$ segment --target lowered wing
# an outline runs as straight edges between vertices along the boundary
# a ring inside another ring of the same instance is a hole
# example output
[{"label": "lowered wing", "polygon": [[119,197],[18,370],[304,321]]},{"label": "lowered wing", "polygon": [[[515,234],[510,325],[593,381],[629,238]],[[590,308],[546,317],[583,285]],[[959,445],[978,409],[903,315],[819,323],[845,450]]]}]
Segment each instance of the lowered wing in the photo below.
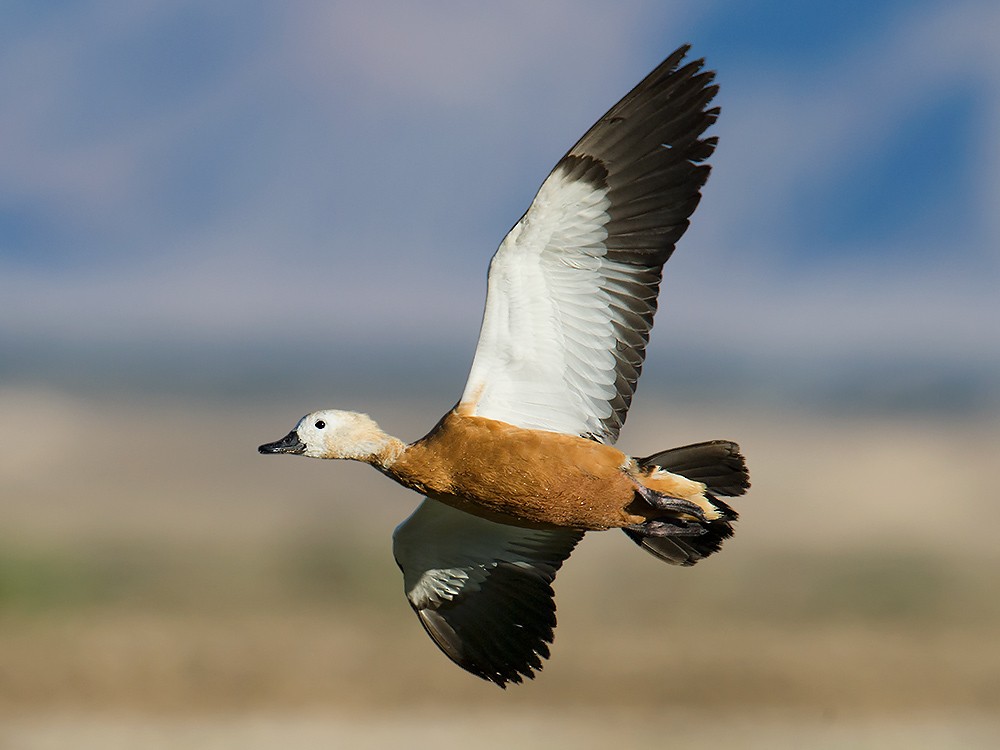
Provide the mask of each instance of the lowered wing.
[{"label": "lowered wing", "polygon": [[552,585],[556,572],[585,533],[574,529],[536,530],[503,525],[468,514],[428,498],[393,534],[394,556],[403,573],[406,596],[428,634],[445,654],[467,671],[505,688],[507,682],[519,683],[542,668],[541,659],[548,657],[556,621]]}]

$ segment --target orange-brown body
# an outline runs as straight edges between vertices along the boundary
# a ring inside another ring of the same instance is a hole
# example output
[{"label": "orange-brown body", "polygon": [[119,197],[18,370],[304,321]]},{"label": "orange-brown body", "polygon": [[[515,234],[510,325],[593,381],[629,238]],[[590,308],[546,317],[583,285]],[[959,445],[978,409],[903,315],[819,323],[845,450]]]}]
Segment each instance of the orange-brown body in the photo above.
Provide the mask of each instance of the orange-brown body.
[{"label": "orange-brown body", "polygon": [[636,495],[640,484],[672,497],[690,500],[711,513],[715,510],[703,494],[705,485],[668,472],[640,469],[635,461],[614,447],[572,435],[520,428],[503,422],[462,414],[458,410],[449,412],[427,436],[410,445],[382,470],[401,484],[461,510],[493,520],[538,528],[570,527],[595,531],[637,524],[664,515]]}]

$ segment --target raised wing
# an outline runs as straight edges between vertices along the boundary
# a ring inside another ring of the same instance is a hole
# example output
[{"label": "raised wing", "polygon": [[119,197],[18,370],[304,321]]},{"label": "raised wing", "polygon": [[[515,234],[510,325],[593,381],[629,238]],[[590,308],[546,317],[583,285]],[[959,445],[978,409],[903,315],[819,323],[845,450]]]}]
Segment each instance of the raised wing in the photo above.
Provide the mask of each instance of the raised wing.
[{"label": "raised wing", "polygon": [[612,444],[623,423],[638,380],[653,319],[662,268],[688,224],[710,170],[703,162],[714,150],[716,139],[700,137],[717,117],[718,108],[707,108],[717,91],[711,72],[702,71],[702,59],[680,66],[688,47],[682,47],[664,61],[605,115],[562,158],[540,188],[528,210],[502,242],[490,265],[486,306],[479,342],[462,402],[469,413],[525,427],[581,435]]},{"label": "raised wing", "polygon": [[502,687],[531,677],[542,667],[541,659],[548,658],[556,620],[551,584],[559,567],[582,537],[583,531],[565,529],[546,531],[507,526],[473,516],[428,498],[393,534],[394,557],[403,572],[406,595],[424,628],[442,651],[461,667]]}]

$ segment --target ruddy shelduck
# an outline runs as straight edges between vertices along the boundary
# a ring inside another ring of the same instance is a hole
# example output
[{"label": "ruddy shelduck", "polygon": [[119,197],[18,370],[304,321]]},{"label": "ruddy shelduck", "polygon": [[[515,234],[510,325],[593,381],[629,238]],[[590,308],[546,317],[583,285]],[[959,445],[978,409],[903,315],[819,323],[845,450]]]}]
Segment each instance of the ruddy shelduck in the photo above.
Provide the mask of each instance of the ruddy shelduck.
[{"label": "ruddy shelduck", "polygon": [[424,437],[409,445],[385,433],[366,415],[329,409],[308,414],[283,440],[260,446],[260,452],[363,461],[426,498],[393,535],[394,556],[403,573],[406,596],[432,640],[459,666],[500,686],[533,677],[547,657],[556,621],[552,585],[556,572],[586,532],[620,528],[636,543],[665,562],[689,566],[719,549],[738,514],[718,497],[742,495],[750,485],[745,463],[735,442],[713,440],[634,459],[613,447],[635,391],[656,309],[662,270],[700,200],[716,138],[703,136],[720,111],[710,105],[718,89],[702,60],[684,63],[687,45],[673,53],[609,111],[559,161],[491,260],[484,317],[469,379],[459,403]]}]

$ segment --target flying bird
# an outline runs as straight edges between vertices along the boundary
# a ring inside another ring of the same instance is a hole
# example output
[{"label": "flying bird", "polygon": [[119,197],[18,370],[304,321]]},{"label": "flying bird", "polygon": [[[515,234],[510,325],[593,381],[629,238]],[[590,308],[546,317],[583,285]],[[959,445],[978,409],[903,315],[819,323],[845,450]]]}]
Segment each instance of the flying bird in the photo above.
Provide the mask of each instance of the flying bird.
[{"label": "flying bird", "polygon": [[702,59],[686,62],[687,45],[671,54],[588,130],[555,166],[490,261],[485,312],[468,382],[459,402],[423,438],[408,444],[383,432],[367,414],[325,409],[304,416],[284,439],[258,447],[261,453],[362,461],[426,498],[393,534],[393,554],[403,574],[406,596],[429,636],[460,667],[501,687],[533,677],[548,656],[556,620],[552,585],[556,573],[586,532],[619,529],[642,548],[670,564],[689,566],[715,552],[732,533],[737,514],[720,496],[741,496],[750,484],[739,446],[727,439],[700,443],[634,458],[613,447],[632,401],[653,322],[662,270],[699,202],[717,139],[703,135],[720,113],[711,103],[718,90]]}]

